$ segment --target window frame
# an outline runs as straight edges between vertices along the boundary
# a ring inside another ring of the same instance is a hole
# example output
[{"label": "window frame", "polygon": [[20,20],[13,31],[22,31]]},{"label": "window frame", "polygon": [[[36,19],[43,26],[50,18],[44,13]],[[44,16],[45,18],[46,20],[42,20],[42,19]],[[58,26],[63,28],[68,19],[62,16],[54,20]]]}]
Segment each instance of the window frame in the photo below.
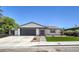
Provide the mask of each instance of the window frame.
[{"label": "window frame", "polygon": [[55,29],[50,29],[50,33],[56,33]]}]

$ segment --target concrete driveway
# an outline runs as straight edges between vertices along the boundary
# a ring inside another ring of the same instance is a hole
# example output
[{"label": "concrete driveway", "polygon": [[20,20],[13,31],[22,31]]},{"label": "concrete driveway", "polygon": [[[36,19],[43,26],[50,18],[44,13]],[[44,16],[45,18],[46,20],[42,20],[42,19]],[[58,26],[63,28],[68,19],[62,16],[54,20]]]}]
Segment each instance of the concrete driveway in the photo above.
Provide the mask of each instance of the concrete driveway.
[{"label": "concrete driveway", "polygon": [[34,36],[7,36],[9,37],[1,38],[0,39],[0,48],[6,46],[4,47],[13,46],[24,46],[22,45],[26,46],[25,45],[27,46],[27,42],[28,43],[33,40]]}]

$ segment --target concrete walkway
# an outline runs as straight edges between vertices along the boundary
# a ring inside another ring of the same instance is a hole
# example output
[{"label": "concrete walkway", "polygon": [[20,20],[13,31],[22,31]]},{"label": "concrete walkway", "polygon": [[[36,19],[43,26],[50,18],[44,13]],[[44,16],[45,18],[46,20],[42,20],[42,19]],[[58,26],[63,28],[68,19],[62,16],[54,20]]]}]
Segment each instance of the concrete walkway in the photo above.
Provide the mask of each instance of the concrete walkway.
[{"label": "concrete walkway", "polygon": [[45,36],[39,36],[40,38],[40,42],[46,42],[46,40]]}]

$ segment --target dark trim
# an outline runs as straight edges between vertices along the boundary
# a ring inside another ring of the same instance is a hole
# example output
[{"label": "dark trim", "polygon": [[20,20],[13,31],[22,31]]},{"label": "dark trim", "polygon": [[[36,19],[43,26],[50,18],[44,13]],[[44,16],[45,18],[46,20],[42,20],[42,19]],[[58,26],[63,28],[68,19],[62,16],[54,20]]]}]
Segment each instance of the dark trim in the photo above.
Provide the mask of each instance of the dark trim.
[{"label": "dark trim", "polygon": [[19,27],[22,28],[34,28],[37,29],[35,28],[42,29],[48,29],[45,27]]},{"label": "dark trim", "polygon": [[22,25],[21,26],[27,25],[31,23],[33,23],[39,25],[43,27],[47,27],[34,22],[30,22]]}]

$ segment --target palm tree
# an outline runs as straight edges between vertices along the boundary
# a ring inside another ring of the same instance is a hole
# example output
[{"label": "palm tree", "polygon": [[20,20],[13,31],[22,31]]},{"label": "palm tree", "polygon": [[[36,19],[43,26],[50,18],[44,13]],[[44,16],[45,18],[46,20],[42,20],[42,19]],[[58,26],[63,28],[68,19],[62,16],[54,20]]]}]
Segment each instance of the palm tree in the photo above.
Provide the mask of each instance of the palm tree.
[{"label": "palm tree", "polygon": [[[3,16],[2,13],[3,11],[0,9],[0,18]],[[1,8],[1,7],[0,7]]]}]

